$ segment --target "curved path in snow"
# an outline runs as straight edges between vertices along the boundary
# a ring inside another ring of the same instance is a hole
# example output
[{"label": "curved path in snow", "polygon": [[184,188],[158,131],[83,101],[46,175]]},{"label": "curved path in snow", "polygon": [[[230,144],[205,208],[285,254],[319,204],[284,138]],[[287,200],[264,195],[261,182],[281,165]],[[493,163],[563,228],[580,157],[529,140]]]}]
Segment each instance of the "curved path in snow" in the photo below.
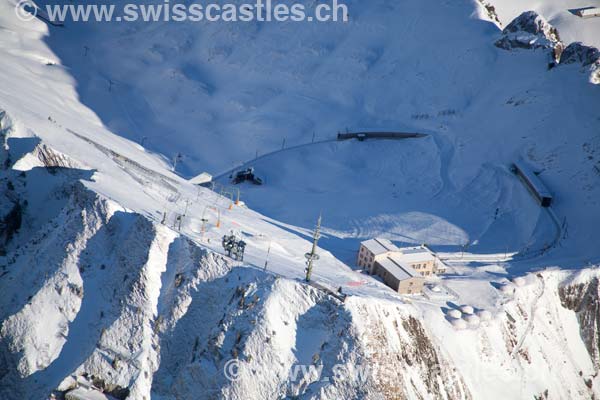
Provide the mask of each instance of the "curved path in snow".
[{"label": "curved path in snow", "polygon": [[213,181],[221,179],[233,173],[234,171],[248,167],[251,164],[255,162],[276,154],[292,150],[294,150],[314,145],[335,142],[339,141],[335,138],[330,139],[326,139],[303,144],[286,147],[266,153],[254,158],[254,159],[243,162],[232,168],[220,173],[213,177]]},{"label": "curved path in snow", "polygon": [[526,328],[523,334],[516,345],[511,354],[511,358],[513,358],[517,355],[529,333],[530,333],[533,327],[535,314],[537,308],[537,304],[539,300],[543,295],[545,290],[545,281],[541,275],[536,275],[541,282],[541,290],[539,294],[535,298],[531,306],[529,320]]}]

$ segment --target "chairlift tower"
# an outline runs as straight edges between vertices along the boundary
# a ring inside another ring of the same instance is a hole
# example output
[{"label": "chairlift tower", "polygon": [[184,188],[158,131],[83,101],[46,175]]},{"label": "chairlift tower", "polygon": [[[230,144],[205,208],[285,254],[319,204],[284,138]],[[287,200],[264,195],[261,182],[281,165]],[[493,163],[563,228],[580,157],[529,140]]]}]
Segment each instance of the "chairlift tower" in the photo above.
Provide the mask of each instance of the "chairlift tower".
[{"label": "chairlift tower", "polygon": [[311,252],[305,254],[306,260],[307,258],[306,279],[305,277],[306,282],[310,282],[313,267],[313,263],[319,259],[319,255],[316,253],[318,241],[320,237],[321,221],[322,219],[320,214],[317,223],[313,236],[313,243],[312,247]]}]

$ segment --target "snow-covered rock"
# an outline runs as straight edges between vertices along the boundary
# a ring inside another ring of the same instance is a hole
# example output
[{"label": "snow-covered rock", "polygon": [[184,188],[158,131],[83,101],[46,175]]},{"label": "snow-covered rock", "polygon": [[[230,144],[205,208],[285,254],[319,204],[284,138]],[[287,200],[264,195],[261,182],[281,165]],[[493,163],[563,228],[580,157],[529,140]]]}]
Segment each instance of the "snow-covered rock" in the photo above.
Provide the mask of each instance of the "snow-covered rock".
[{"label": "snow-covered rock", "polygon": [[515,277],[512,279],[512,283],[517,287],[522,287],[526,285],[527,283],[527,281],[525,277]]},{"label": "snow-covered rock", "polygon": [[581,335],[592,358],[596,368],[600,368],[600,274],[597,269],[594,271],[584,271],[562,285],[559,290],[561,302],[563,306],[576,312],[580,327]]},{"label": "snow-covered rock", "polygon": [[65,400],[112,400],[108,397],[102,393],[96,390],[81,387],[81,388],[74,389],[69,391],[65,394]]},{"label": "snow-covered rock", "polygon": [[487,321],[491,321],[492,319],[492,314],[490,311],[486,310],[478,310],[476,313],[476,314],[480,319],[482,322]]},{"label": "snow-covered rock", "polygon": [[481,321],[479,317],[476,315],[474,314],[464,315],[464,320],[472,327],[478,327]]},{"label": "snow-covered rock", "polygon": [[584,67],[596,65],[600,64],[600,52],[597,48],[585,45],[579,42],[575,42],[570,44],[566,47],[562,53],[560,60],[560,64],[568,64],[579,63]]},{"label": "snow-covered rock", "polygon": [[461,310],[462,314],[472,314],[474,313],[474,309],[472,306],[468,305],[464,305],[460,307],[460,312]]},{"label": "snow-covered rock", "polygon": [[467,329],[468,325],[468,324],[465,320],[461,319],[454,319],[450,321],[454,329],[458,330],[462,330]]},{"label": "snow-covered rock", "polygon": [[[508,50],[523,48],[524,49],[534,49],[538,48],[545,49],[554,49],[561,46],[558,31],[541,16],[534,11],[526,11],[517,17],[508,25],[502,30],[502,37],[494,44],[498,47]],[[554,56],[559,59],[559,53]]]},{"label": "snow-covered rock", "polygon": [[515,285],[509,282],[503,282],[505,283],[501,283],[498,285],[498,289],[503,293],[508,294],[513,293],[515,289]]}]

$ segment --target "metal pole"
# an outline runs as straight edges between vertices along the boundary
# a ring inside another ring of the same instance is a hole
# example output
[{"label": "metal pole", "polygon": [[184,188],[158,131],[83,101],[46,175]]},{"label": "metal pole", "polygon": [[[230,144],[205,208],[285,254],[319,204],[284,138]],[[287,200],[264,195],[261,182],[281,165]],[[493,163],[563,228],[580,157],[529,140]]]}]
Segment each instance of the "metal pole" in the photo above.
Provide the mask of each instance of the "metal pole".
[{"label": "metal pole", "polygon": [[271,243],[272,243],[270,240],[268,249],[264,266],[264,271],[268,270],[267,269],[269,257],[271,248]]},{"label": "metal pole", "polygon": [[188,209],[190,201],[188,200],[186,200],[186,204],[185,211],[184,210],[183,216],[186,216],[187,214]]},{"label": "metal pole", "polygon": [[201,221],[202,221],[201,234],[201,239],[204,239],[204,237],[206,229],[206,222],[208,222],[208,219],[204,218],[202,218]]}]

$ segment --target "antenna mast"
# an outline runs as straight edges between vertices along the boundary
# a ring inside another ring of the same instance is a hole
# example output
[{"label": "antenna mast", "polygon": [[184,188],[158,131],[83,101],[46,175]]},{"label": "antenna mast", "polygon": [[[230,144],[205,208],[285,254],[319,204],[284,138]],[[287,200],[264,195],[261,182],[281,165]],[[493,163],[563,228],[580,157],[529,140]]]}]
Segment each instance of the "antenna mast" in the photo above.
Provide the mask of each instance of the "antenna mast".
[{"label": "antenna mast", "polygon": [[310,253],[306,253],[305,256],[307,260],[306,276],[305,281],[310,283],[313,266],[313,262],[319,260],[319,255],[316,253],[318,241],[320,237],[321,222],[322,218],[320,214],[315,229],[313,237],[313,243],[312,248]]}]

